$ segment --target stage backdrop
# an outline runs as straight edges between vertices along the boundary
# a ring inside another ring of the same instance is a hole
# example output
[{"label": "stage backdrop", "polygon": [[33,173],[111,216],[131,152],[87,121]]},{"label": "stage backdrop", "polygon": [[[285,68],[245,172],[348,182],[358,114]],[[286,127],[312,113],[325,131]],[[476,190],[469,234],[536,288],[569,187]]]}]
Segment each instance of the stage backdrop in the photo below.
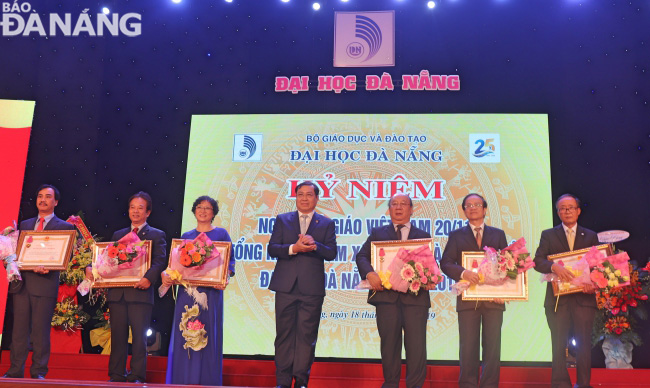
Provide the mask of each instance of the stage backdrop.
[{"label": "stage backdrop", "polygon": [[[325,264],[327,296],[324,303],[316,355],[322,357],[379,358],[380,352],[373,307],[366,303],[367,291],[354,290],[360,279],[354,262],[355,254],[366,239],[371,227],[389,222],[387,200],[395,192],[407,192],[414,200],[414,223],[434,236],[436,259],[440,259],[449,232],[466,223],[459,204],[470,191],[483,194],[489,204],[487,223],[505,230],[509,241],[525,236],[530,251],[534,253],[541,230],[551,226],[551,199],[547,116],[542,114],[391,115],[387,114],[305,115],[199,115],[192,118],[184,204],[183,231],[193,229],[196,224],[190,209],[195,198],[207,194],[219,200],[220,210],[215,223],[229,230],[236,260],[236,275],[225,292],[224,354],[273,355],[274,329],[274,294],[267,289],[275,263],[274,258],[267,257],[266,250],[275,215],[296,210],[292,189],[301,180],[314,180],[322,187],[317,211],[336,221],[338,253],[336,261]],[[551,353],[548,329],[542,307],[543,286],[536,272],[531,271],[529,302],[510,302],[507,307],[503,327],[502,361],[548,361]],[[458,335],[455,297],[450,290],[452,280],[446,279],[431,296],[432,304],[427,330],[428,360],[458,360]]]}]

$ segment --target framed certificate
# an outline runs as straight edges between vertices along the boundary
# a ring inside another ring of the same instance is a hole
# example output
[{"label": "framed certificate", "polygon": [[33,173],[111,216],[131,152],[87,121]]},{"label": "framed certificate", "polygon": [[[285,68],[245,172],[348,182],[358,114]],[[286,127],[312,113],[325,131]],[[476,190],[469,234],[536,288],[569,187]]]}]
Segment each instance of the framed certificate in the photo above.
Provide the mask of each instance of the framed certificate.
[{"label": "framed certificate", "polygon": [[[504,300],[520,301],[524,301],[528,300],[528,286],[527,271],[517,275],[517,279],[507,279],[504,284],[498,285],[479,284],[470,287],[462,293],[462,300],[467,301],[488,301],[496,298]],[[478,267],[478,266],[484,258],[484,252],[462,252],[462,266],[467,269]]]},{"label": "framed certificate", "polygon": [[[588,248],[561,253],[547,256],[548,260],[555,262],[562,261],[565,267],[571,267],[577,263],[585,254],[591,250],[591,247]],[[556,281],[552,283],[554,295],[555,296],[570,294],[574,293],[583,292],[583,286],[577,286],[570,283]],[[606,256],[610,256],[612,253],[612,249],[611,244],[602,244],[595,247]]]},{"label": "framed certificate", "polygon": [[173,239],[171,245],[168,267],[181,273],[183,282],[186,282],[193,286],[209,286],[207,287],[221,286],[225,287],[228,279],[228,269],[230,260],[232,243],[225,241],[211,241],[213,246],[219,253],[218,257],[213,258],[201,265],[193,266],[187,266],[180,262],[181,255],[178,252],[180,246],[187,240],[179,239]]},{"label": "framed certificate", "polygon": [[32,270],[40,266],[50,270],[66,270],[76,238],[77,230],[48,230],[40,231],[24,230],[20,232],[17,247],[17,261],[21,270]]},{"label": "framed certificate", "polygon": [[407,250],[412,250],[428,243],[430,249],[433,251],[433,245],[431,237],[426,239],[399,240],[381,241],[375,241],[371,242],[371,262],[374,272],[387,271],[392,261],[396,256],[400,248],[403,248]]},{"label": "framed certificate", "polygon": [[[151,261],[151,249],[152,243],[149,239],[142,242],[142,248],[144,251],[144,256],[132,262],[118,265],[106,273],[100,272],[101,277],[96,279],[92,287],[96,288],[134,287],[142,278],[150,267]],[[96,242],[93,248],[92,265],[94,269],[97,268],[97,259],[103,254],[105,250],[114,245],[114,242]]]}]

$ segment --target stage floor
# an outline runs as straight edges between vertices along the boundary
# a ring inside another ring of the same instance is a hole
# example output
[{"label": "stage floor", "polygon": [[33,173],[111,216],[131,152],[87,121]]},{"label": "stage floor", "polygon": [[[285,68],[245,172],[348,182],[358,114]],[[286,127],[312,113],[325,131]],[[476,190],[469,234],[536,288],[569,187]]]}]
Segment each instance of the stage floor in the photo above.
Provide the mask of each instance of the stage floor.
[{"label": "stage floor", "polygon": [[[157,387],[173,387],[177,385],[164,385],[167,363],[167,358],[150,356],[147,363],[147,384],[139,385],[131,383],[107,383],[108,355],[52,353],[49,365],[50,369],[46,380],[34,380],[28,377],[21,379],[0,379],[0,386],[15,387],[26,386],[89,387],[103,386],[110,387],[138,386]],[[347,388],[351,387],[372,388],[380,387],[382,382],[381,363],[375,362],[337,361],[318,361],[314,363],[309,386],[313,388]],[[274,361],[225,358],[224,363],[224,386],[235,387],[268,387],[275,386]],[[592,370],[592,387],[633,388],[650,387],[650,369],[614,370],[596,368]],[[501,370],[500,388],[547,388],[550,384],[550,367],[541,367],[503,366]],[[456,388],[459,368],[453,365],[427,365],[427,378],[423,387],[448,388]],[[0,375],[5,373],[9,366],[9,353],[4,351],[0,361]],[[575,382],[575,369],[569,368],[570,376]],[[27,361],[26,370],[28,371],[31,360],[31,355]],[[403,366],[402,378],[405,374],[405,366]]]}]

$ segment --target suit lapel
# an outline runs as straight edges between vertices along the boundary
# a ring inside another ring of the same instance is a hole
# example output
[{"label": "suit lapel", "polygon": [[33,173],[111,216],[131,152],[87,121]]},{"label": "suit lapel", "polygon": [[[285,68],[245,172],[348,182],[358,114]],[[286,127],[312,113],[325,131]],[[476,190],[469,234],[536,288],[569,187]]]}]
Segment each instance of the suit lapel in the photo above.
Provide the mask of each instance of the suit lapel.
[{"label": "suit lapel", "polygon": [[584,239],[584,231],[582,227],[578,225],[576,229],[576,234],[574,242],[574,250],[579,249],[586,248],[586,245]]},{"label": "suit lapel", "polygon": [[[555,228],[555,232],[557,237],[561,243],[564,250],[564,252],[568,252],[570,250],[568,242],[562,223]],[[574,250],[576,246],[576,241],[574,241]],[[576,235],[576,239],[577,241],[577,237]]]},{"label": "suit lapel", "polygon": [[388,240],[400,240],[397,236],[397,234],[395,230],[395,228],[392,222],[391,222],[385,226],[387,235],[388,236]]},{"label": "suit lapel", "polygon": [[[47,224],[46,226],[45,224],[44,230],[54,230],[56,226],[58,223],[58,217],[54,216]],[[38,217],[37,218],[38,220]]]},{"label": "suit lapel", "polygon": [[297,211],[290,213],[290,224],[293,228],[297,235],[300,234],[300,226],[299,213],[300,212]]},{"label": "suit lapel", "polygon": [[[466,241],[466,245],[472,246],[475,251],[480,251],[481,249],[478,245],[472,229],[471,225],[468,224],[467,226],[463,227],[463,229],[462,233]],[[483,240],[485,240],[484,237]]]},{"label": "suit lapel", "polygon": [[317,227],[318,227],[319,221],[320,223],[321,216],[315,212],[314,212],[313,216],[311,220],[307,230],[306,233],[307,234],[311,235],[313,230]]}]

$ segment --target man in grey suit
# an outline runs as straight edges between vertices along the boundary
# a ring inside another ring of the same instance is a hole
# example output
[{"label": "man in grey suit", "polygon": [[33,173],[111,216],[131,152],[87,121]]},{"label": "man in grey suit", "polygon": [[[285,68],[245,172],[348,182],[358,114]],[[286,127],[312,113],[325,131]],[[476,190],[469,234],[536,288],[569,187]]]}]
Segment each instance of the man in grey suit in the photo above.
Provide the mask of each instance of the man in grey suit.
[{"label": "man in grey suit", "polygon": [[[496,299],[492,302],[486,301],[477,302],[471,301],[462,301],[460,294],[457,298],[456,309],[458,314],[459,336],[459,359],[460,365],[459,388],[475,387],[488,388],[498,388],[499,383],[500,371],[501,331],[505,306],[503,301]],[[471,193],[464,198],[461,206],[469,224],[453,231],[449,235],[441,261],[441,270],[448,276],[458,282],[462,279],[466,280],[473,284],[480,283],[478,274],[467,269],[462,266],[462,251],[482,251],[485,246],[499,250],[508,247],[504,230],[485,225],[485,218],[487,210],[487,201],[479,194]],[[479,350],[481,341],[483,345],[482,364],[482,371],[479,384]]]},{"label": "man in grey suit", "polygon": [[[3,377],[23,378],[30,337],[33,343],[33,353],[30,374],[32,378],[43,379],[48,371],[48,363],[50,355],[50,335],[52,318],[56,304],[59,282],[59,271],[51,271],[40,267],[31,271],[21,271],[23,285],[14,293],[12,298],[14,314],[10,359],[11,366]],[[19,230],[74,230],[75,226],[58,218],[54,213],[54,209],[58,204],[60,194],[57,188],[51,185],[42,185],[37,192],[37,200],[38,216],[21,222]]]},{"label": "man in grey suit", "polygon": [[277,215],[267,250],[269,256],[278,258],[269,287],[275,294],[276,337],[274,342],[275,350],[276,382],[278,387],[290,387],[295,377],[295,387],[307,387],[311,366],[314,360],[321,311],[325,295],[325,281],[324,262],[336,259],[337,247],[334,222],[330,219],[315,212],[319,194],[319,187],[308,180],[297,185],[295,190],[297,211]]},{"label": "man in grey suit", "polygon": [[376,321],[379,334],[384,382],[382,388],[398,388],[400,379],[401,366],[402,332],[404,333],[404,344],[406,355],[406,386],[410,388],[423,386],[426,376],[426,328],[429,309],[431,305],[428,291],[420,291],[417,295],[384,289],[380,278],[371,265],[371,242],[377,241],[404,240],[430,238],[430,234],[412,225],[410,221],[413,211],[413,202],[407,194],[396,194],[388,201],[391,224],[373,228],[369,236],[356,256],[356,262],[361,278],[368,280],[372,288],[369,293],[368,302],[376,307]]},{"label": "man in grey suit", "polygon": [[[140,383],[146,382],[146,357],[147,353],[146,334],[150,324],[154,300],[153,285],[167,265],[166,248],[166,236],[163,231],[152,227],[146,222],[151,213],[152,207],[152,197],[147,193],[141,191],[130,197],[128,214],[131,221],[131,226],[117,231],[112,235],[111,241],[117,241],[132,231],[136,233],[141,240],[152,240],[151,266],[142,279],[132,288],[109,288],[107,296],[110,311],[111,329],[111,352],[109,360],[109,381],[121,382],[126,381]],[[126,375],[126,366],[128,351],[128,343],[129,325],[132,333],[132,356],[130,364],[130,373]]]},{"label": "man in grey suit", "polygon": [[[568,388],[572,386],[566,366],[566,351],[570,328],[573,327],[574,337],[576,344],[577,380],[575,387],[581,388],[590,387],[591,359],[591,336],[594,318],[597,307],[593,286],[589,285],[584,287],[584,292],[554,297],[551,283],[549,282],[544,303],[547,320],[551,332],[552,348],[552,367],[551,388]],[[593,231],[578,225],[577,221],[581,212],[579,199],[570,193],[560,196],[555,205],[562,224],[542,232],[539,245],[534,258],[536,271],[546,274],[554,273],[561,280],[567,282],[573,279],[574,275],[561,265],[548,260],[548,255],[556,254],[590,247],[599,244],[597,234]]]}]

